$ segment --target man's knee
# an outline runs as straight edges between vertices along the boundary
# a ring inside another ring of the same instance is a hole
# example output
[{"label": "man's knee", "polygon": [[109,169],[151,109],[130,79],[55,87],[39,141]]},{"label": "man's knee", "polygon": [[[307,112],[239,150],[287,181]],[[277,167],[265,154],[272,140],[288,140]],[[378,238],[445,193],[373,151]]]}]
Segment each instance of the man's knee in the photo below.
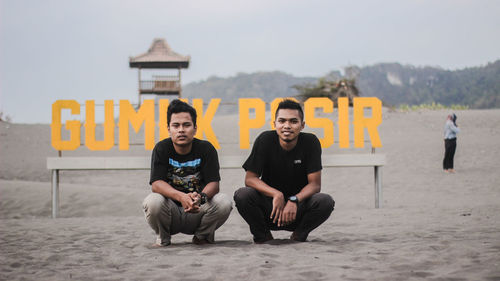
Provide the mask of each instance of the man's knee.
[{"label": "man's knee", "polygon": [[145,213],[149,215],[154,215],[160,213],[160,212],[162,208],[165,203],[166,198],[162,195],[157,193],[151,193],[144,199],[143,204],[143,208]]},{"label": "man's knee", "polygon": [[213,205],[214,203],[217,207],[218,212],[222,213],[223,214],[228,214],[231,212],[232,208],[232,202],[230,199],[230,197],[225,194],[221,193],[217,193],[212,199]]},{"label": "man's knee", "polygon": [[334,209],[335,205],[335,201],[333,199],[329,194],[321,193],[317,193],[313,195],[313,199],[317,208],[325,212],[329,212],[330,214]]},{"label": "man's knee", "polygon": [[233,198],[237,207],[240,206],[244,205],[249,202],[249,199],[257,194],[257,191],[254,189],[250,187],[242,187],[235,191],[234,196]]}]

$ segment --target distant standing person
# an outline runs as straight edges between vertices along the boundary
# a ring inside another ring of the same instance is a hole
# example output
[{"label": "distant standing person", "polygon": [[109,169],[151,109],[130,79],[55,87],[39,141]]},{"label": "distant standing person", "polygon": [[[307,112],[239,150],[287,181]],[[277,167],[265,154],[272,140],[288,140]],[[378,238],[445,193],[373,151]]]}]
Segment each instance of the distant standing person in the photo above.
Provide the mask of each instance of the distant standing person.
[{"label": "distant standing person", "polygon": [[214,243],[214,233],[227,219],[232,208],[232,202],[227,195],[219,193],[219,184],[220,178],[218,157],[215,148],[207,141],[194,138],[197,129],[196,122],[197,117],[195,109],[186,103],[179,100],[173,100],[167,109],[167,124],[170,137],[157,143],[152,153],[150,183],[152,187],[152,193],[145,198],[143,204],[146,220],[157,235],[156,246],[168,246],[171,242],[171,235],[178,233],[194,234],[192,241],[195,244],[201,244]]},{"label": "distant standing person", "polygon": [[321,192],[321,147],[318,139],[314,134],[301,132],[305,124],[303,119],[304,115],[300,104],[292,100],[284,100],[278,106],[275,116],[275,130],[262,132],[255,141],[250,155],[242,167],[246,170],[245,186],[237,190],[234,195],[235,204],[240,214],[249,225],[255,243],[263,243],[274,238],[269,230],[283,230],[292,231],[291,240],[305,242],[310,232],[327,220],[334,208],[335,203],[330,195]]},{"label": "distant standing person", "polygon": [[450,114],[447,118],[444,128],[445,155],[443,161],[443,168],[445,172],[451,173],[455,173],[454,166],[454,157],[456,149],[456,136],[460,131],[456,123],[457,116],[454,114]]}]

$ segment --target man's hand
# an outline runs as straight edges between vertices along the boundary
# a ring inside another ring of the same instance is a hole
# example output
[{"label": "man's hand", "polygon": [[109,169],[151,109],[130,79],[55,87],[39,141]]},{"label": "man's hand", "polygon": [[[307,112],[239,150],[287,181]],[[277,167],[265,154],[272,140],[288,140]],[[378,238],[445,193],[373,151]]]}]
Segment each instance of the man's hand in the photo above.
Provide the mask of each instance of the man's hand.
[{"label": "man's hand", "polygon": [[281,226],[288,225],[294,222],[296,218],[297,208],[297,204],[291,201],[288,201],[285,206],[281,214],[281,215],[278,226]]},{"label": "man's hand", "polygon": [[192,199],[195,205],[196,205],[200,206],[201,204],[201,194],[200,194],[196,192],[190,192],[192,193],[188,193]]},{"label": "man's hand", "polygon": [[199,212],[201,196],[197,193],[195,192],[191,192],[193,193],[188,193],[183,195],[181,198],[180,202],[185,212],[195,213]]},{"label": "man's hand", "polygon": [[284,197],[283,193],[279,192],[276,192],[274,196],[273,194],[273,199],[272,204],[273,202],[273,207],[270,218],[273,222],[274,223],[278,222],[278,226],[280,226],[281,222],[282,212],[285,204]]},{"label": "man's hand", "polygon": [[174,200],[180,202],[185,212],[198,213],[200,208],[200,203],[201,197],[198,193],[194,192],[190,193],[184,193],[175,189],[166,182],[162,180],[157,180],[152,183],[152,191],[161,194],[166,197]]}]

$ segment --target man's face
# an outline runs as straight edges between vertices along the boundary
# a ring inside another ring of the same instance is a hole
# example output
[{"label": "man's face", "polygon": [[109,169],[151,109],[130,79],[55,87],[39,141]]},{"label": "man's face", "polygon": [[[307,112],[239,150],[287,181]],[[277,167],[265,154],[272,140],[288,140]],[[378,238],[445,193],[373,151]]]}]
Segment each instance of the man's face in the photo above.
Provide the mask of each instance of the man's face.
[{"label": "man's face", "polygon": [[292,109],[280,109],[277,114],[275,124],[276,131],[281,141],[288,143],[292,142],[296,140],[300,132],[304,127],[305,123],[301,120],[300,115],[298,110]]},{"label": "man's face", "polygon": [[193,123],[191,116],[188,112],[181,112],[179,113],[173,113],[171,116],[171,120],[168,129],[169,133],[174,145],[181,146],[187,146],[191,144],[196,133],[196,128]]}]

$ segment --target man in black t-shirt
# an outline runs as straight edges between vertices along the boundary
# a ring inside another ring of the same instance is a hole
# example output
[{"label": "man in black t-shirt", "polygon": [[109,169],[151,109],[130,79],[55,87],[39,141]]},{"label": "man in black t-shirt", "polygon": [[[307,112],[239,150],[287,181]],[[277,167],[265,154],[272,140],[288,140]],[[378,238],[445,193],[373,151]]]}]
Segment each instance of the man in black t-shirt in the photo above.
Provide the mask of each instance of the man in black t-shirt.
[{"label": "man in black t-shirt", "polygon": [[279,104],[276,112],[275,121],[276,131],[265,131],[257,137],[250,155],[242,167],[246,170],[245,183],[246,187],[237,190],[234,195],[236,206],[241,215],[249,225],[255,243],[262,243],[273,239],[270,230],[284,230],[293,231],[290,240],[305,242],[309,233],[324,222],[333,211],[335,203],[330,195],[321,193],[321,149],[320,142],[314,134],[300,132],[304,127],[303,112],[299,103],[286,99]]},{"label": "man in black t-shirt", "polygon": [[232,203],[229,197],[224,194],[219,193],[219,164],[216,150],[209,142],[194,138],[196,131],[196,110],[189,105],[179,100],[174,100],[168,107],[167,120],[170,137],[157,143],[152,153],[150,183],[152,187],[152,193],[145,198],[143,204],[146,220],[157,235],[156,246],[168,246],[171,242],[171,235],[178,233],[193,234],[193,243],[198,244],[214,243],[214,233],[227,219],[232,208]]}]

